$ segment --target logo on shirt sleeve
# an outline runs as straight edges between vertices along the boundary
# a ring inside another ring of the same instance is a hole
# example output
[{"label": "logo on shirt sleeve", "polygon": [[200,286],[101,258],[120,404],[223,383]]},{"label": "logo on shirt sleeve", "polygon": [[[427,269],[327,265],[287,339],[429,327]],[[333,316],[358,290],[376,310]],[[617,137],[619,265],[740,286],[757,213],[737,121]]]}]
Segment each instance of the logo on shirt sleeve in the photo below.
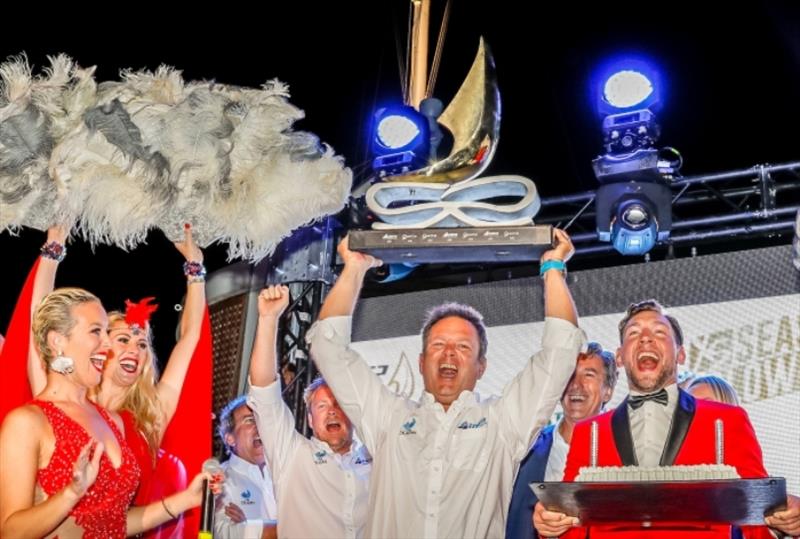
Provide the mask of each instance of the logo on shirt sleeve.
[{"label": "logo on shirt sleeve", "polygon": [[456,427],[459,429],[467,430],[468,429],[475,429],[479,428],[486,427],[488,423],[486,417],[482,417],[479,421],[471,423],[465,420]]},{"label": "logo on shirt sleeve", "polygon": [[400,431],[400,435],[404,435],[417,434],[416,430],[414,430],[416,423],[416,417],[412,417],[410,420],[404,423],[403,423],[402,427]]}]

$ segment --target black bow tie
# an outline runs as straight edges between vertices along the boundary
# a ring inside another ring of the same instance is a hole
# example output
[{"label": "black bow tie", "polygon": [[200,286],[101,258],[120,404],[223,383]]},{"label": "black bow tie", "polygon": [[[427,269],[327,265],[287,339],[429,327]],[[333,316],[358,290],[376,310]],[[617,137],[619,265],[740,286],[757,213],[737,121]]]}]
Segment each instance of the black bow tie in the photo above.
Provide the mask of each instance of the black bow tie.
[{"label": "black bow tie", "polygon": [[661,390],[655,393],[637,396],[629,396],[628,401],[628,405],[634,410],[635,410],[641,407],[645,401],[652,400],[664,406],[666,406],[668,402],[668,393],[663,387]]}]

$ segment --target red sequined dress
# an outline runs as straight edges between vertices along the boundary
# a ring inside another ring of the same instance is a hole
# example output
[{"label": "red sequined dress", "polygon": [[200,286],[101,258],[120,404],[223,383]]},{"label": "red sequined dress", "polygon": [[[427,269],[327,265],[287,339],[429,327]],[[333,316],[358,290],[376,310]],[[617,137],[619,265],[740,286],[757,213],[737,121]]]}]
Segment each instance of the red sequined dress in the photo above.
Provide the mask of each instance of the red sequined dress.
[{"label": "red sequined dress", "polygon": [[[99,471],[95,481],[69,514],[84,531],[84,539],[126,538],[126,515],[137,487],[140,471],[134,455],[116,425],[103,408],[94,405],[113,432],[121,448],[122,461],[119,467],[115,469],[105,452],[101,457]],[[54,495],[72,481],[73,468],[83,447],[90,441],[90,437],[84,428],[68,416],[50,401],[33,400],[32,404],[40,406],[49,422],[55,435],[55,447],[48,466],[37,471],[37,483],[48,496]]]}]

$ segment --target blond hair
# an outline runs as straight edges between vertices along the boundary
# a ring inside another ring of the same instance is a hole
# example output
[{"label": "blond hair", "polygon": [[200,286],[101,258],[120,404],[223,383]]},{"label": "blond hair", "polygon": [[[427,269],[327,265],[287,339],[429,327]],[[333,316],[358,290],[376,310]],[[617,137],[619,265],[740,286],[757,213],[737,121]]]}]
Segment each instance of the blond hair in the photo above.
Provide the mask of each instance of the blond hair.
[{"label": "blond hair", "polygon": [[[132,385],[124,389],[125,394],[119,410],[127,410],[133,415],[136,426],[142,433],[147,441],[153,457],[155,458],[160,444],[160,434],[163,418],[163,413],[158,398],[156,387],[159,374],[156,359],[151,340],[151,333],[148,326],[146,330],[147,352],[145,361],[140,375]],[[119,322],[126,323],[124,313],[112,310],[109,314],[109,328],[113,324]]]},{"label": "blond hair", "polygon": [[44,362],[49,367],[57,352],[52,350],[48,342],[48,334],[52,331],[68,337],[77,322],[73,314],[73,308],[85,303],[96,302],[101,305],[100,300],[93,294],[81,288],[59,288],[47,295],[36,309],[32,317],[31,329],[35,346]]}]

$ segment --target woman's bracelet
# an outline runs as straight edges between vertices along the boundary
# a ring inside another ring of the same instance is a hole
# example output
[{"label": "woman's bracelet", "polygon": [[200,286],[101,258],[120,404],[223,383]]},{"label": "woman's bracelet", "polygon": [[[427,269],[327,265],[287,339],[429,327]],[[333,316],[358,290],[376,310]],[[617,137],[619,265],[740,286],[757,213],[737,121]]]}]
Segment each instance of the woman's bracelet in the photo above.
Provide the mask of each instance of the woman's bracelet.
[{"label": "woman's bracelet", "polygon": [[66,246],[56,241],[50,241],[42,246],[40,250],[41,256],[60,262],[64,259],[67,253],[67,249]]},{"label": "woman's bracelet", "polygon": [[162,504],[162,505],[166,512],[172,519],[176,519],[177,518],[168,508],[166,504],[165,499],[163,496],[161,500]]},{"label": "woman's bracelet", "polygon": [[186,261],[183,265],[183,270],[189,283],[201,283],[205,281],[206,270],[202,262],[192,261]]}]

